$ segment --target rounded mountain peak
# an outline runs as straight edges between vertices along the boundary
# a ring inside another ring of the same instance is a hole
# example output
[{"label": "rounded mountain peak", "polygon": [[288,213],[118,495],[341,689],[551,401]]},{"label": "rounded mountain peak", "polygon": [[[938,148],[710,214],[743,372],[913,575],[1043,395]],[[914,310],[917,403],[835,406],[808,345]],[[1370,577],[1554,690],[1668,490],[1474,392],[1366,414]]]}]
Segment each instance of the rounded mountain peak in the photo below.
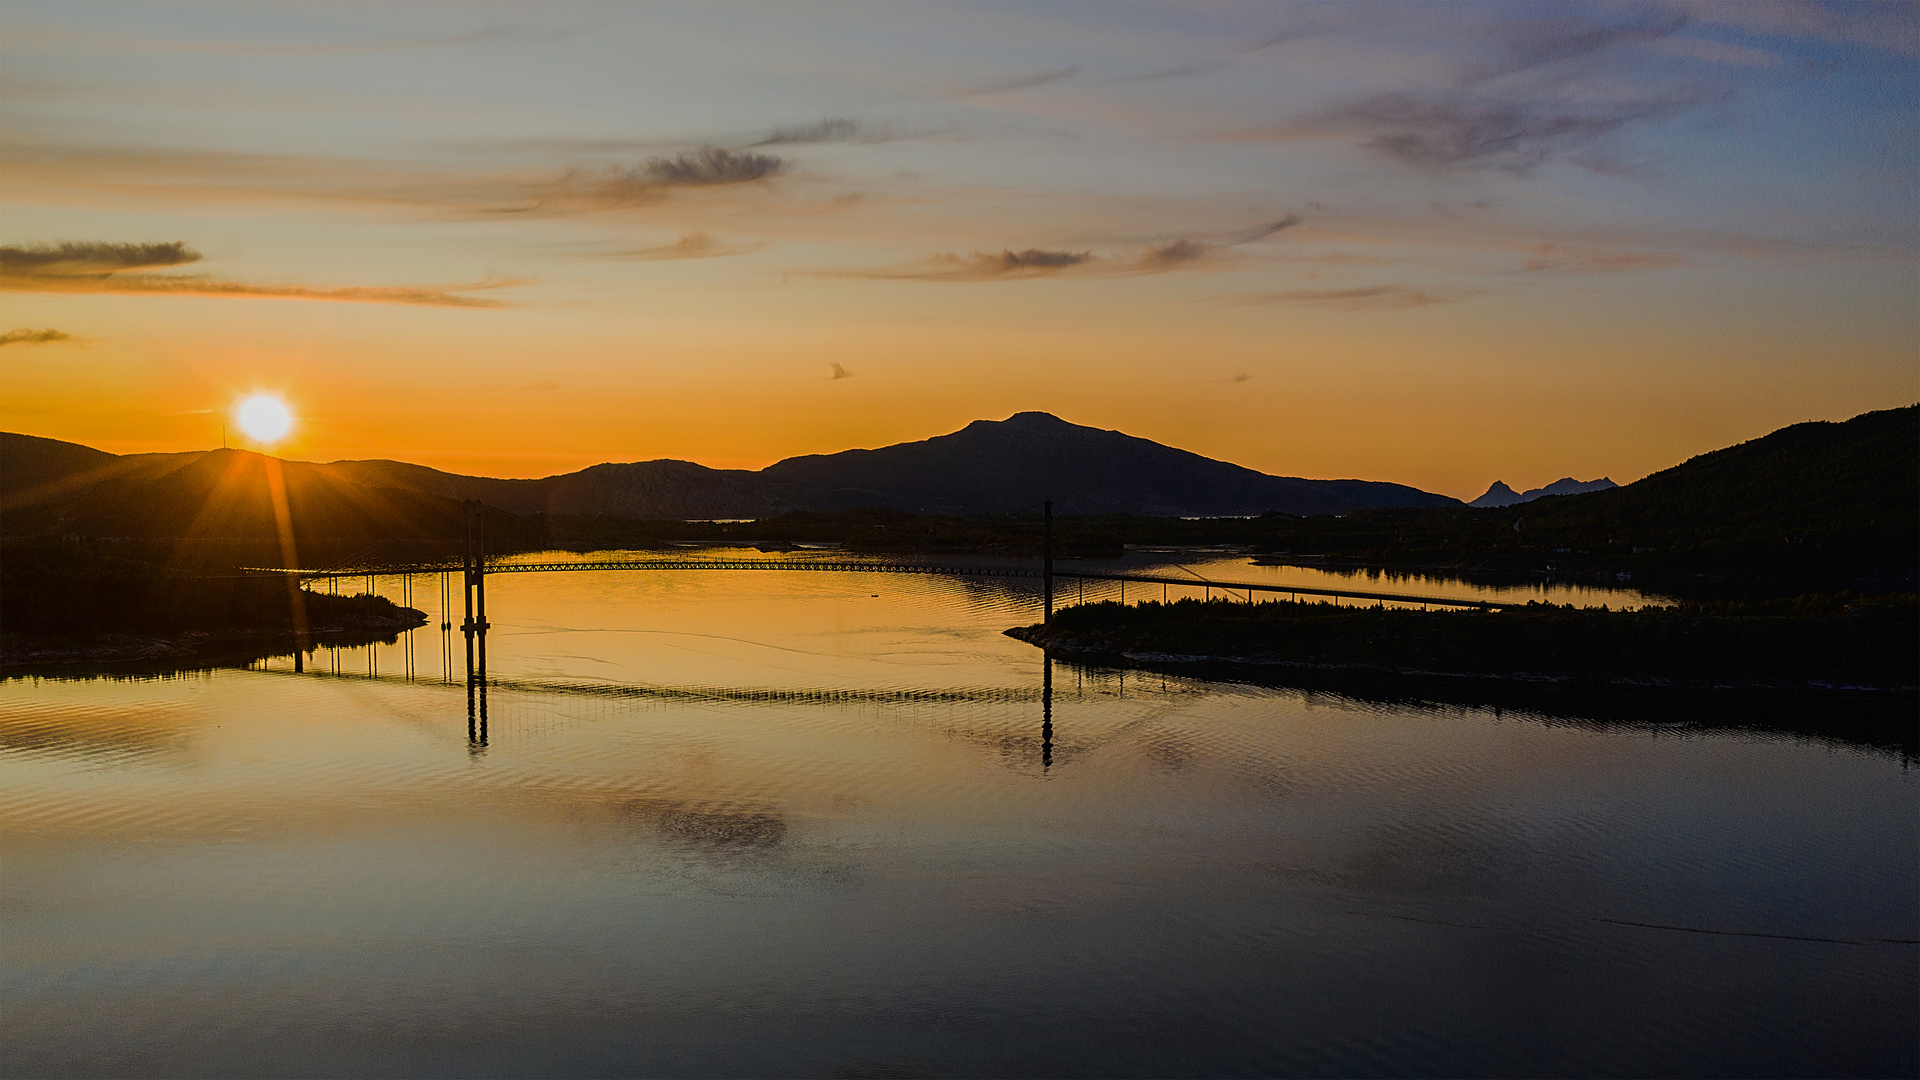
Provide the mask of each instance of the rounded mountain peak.
[{"label": "rounded mountain peak", "polygon": [[972,428],[991,427],[1011,427],[1019,429],[1070,428],[1076,426],[1050,413],[1042,411],[1025,411],[1013,414],[1003,421],[979,420],[967,425]]}]

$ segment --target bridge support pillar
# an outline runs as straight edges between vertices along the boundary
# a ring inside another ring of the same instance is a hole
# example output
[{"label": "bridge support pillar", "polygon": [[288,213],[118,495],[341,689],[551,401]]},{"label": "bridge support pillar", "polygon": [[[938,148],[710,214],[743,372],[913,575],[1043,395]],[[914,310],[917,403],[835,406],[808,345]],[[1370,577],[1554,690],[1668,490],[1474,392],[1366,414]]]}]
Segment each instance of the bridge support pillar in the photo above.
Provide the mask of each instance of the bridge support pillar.
[{"label": "bridge support pillar", "polygon": [[[477,500],[467,500],[462,503],[466,526],[463,565],[463,595],[465,614],[463,629],[466,647],[469,730],[470,741],[482,747],[487,743],[487,672],[486,641],[489,625],[486,618],[484,584],[485,572],[484,506]],[[476,703],[479,726],[475,727]]]}]

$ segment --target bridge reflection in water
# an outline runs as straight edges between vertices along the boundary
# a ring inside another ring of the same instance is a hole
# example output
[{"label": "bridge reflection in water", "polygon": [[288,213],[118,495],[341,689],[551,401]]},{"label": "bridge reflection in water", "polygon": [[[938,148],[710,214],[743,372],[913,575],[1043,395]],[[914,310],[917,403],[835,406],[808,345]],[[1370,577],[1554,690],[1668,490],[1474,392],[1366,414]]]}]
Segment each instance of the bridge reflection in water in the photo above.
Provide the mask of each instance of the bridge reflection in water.
[{"label": "bridge reflection in water", "polygon": [[[599,701],[616,708],[623,703],[781,705],[808,707],[866,706],[895,710],[932,709],[956,706],[1017,706],[1020,712],[1039,704],[1040,724],[1039,756],[1043,772],[1053,764],[1054,658],[1043,650],[1039,686],[961,686],[942,688],[747,687],[688,684],[674,685],[610,682],[548,677],[492,677],[478,667],[482,651],[476,642],[474,667],[465,676],[469,748],[476,753],[490,745],[490,707],[490,691],[497,689],[530,700],[540,697],[563,697]],[[265,660],[252,668],[259,673],[306,677],[418,683],[414,669],[385,671],[371,657],[363,670],[353,671],[339,663],[336,647],[333,663],[315,666],[275,667]],[[442,628],[443,654],[451,657],[451,626]],[[451,689],[457,685],[449,668],[446,677],[429,681]],[[1126,671],[1115,672],[1123,697],[1126,685]]]}]

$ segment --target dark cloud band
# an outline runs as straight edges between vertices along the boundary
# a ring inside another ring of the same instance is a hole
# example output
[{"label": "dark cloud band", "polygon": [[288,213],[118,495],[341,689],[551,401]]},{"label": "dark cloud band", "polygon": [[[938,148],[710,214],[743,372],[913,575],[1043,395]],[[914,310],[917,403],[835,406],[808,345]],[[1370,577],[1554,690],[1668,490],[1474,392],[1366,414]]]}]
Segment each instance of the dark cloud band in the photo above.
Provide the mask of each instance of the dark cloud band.
[{"label": "dark cloud band", "polygon": [[0,334],[0,346],[23,344],[44,344],[72,340],[72,336],[59,330],[50,328],[40,329],[20,328]]},{"label": "dark cloud band", "polygon": [[449,288],[398,286],[312,288],[303,286],[261,285],[197,276],[130,272],[195,263],[203,257],[181,241],[161,243],[76,242],[36,246],[0,246],[0,290],[20,292],[159,294],[224,297],[254,297],[464,307],[500,307],[502,302],[459,294],[516,283],[508,278]]}]

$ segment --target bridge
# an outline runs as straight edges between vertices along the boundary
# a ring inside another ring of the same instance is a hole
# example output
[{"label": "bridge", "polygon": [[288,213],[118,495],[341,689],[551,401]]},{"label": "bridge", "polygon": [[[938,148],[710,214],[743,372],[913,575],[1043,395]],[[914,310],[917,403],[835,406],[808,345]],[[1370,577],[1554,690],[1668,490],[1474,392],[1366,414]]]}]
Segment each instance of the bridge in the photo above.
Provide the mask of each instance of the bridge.
[{"label": "bridge", "polygon": [[[503,574],[593,571],[776,571],[849,572],[1040,580],[1048,575],[1044,569],[1014,567],[832,559],[686,559],[654,558],[525,563],[485,563],[477,572],[490,577]],[[1197,576],[1185,577],[1063,569],[1055,567],[1050,576],[1056,579],[1094,580],[1131,583],[1203,588],[1228,592],[1262,592],[1479,609],[1502,606],[1486,601],[1449,597],[1317,587],[1285,583],[1224,581]],[[461,564],[439,563],[369,568],[314,570],[288,570],[281,568],[249,568],[259,572],[281,572],[306,580],[320,580],[402,576],[463,571]]]},{"label": "bridge", "polygon": [[[465,619],[460,626],[465,642],[470,737],[485,745],[487,718],[487,630],[485,580],[490,575],[527,573],[635,571],[748,571],[912,574],[1039,581],[1043,597],[1043,620],[1052,621],[1055,579],[1117,582],[1124,602],[1126,584],[1163,585],[1163,599],[1171,586],[1246,594],[1249,603],[1260,592],[1300,596],[1320,596],[1402,604],[1488,610],[1502,605],[1490,602],[1452,597],[1316,587],[1273,582],[1217,581],[1189,571],[1189,577],[1056,568],[1053,547],[1051,502],[1045,503],[1042,566],[970,565],[838,558],[748,559],[626,558],[536,562],[497,562],[486,557],[484,506],[475,500],[463,504],[466,522],[465,548],[462,561],[331,569],[247,568],[255,572],[280,574],[299,582],[366,577],[372,593],[374,577],[402,577],[405,601],[411,604],[413,576],[441,574],[442,630],[451,629],[450,574],[461,572]],[[301,652],[295,651],[295,672],[302,672]]]}]

